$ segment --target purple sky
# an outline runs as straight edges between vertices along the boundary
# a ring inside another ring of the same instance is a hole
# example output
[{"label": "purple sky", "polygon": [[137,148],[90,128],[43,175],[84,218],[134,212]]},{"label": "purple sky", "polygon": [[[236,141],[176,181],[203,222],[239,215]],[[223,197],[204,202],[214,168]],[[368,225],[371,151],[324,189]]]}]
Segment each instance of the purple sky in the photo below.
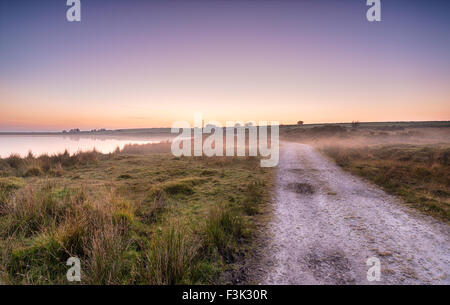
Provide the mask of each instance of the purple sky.
[{"label": "purple sky", "polygon": [[307,123],[318,122],[418,120],[450,120],[450,1],[382,1],[382,22],[367,22],[365,0],[331,1],[214,1],[120,1],[82,0],[82,22],[67,23],[65,0],[33,1],[11,0],[0,2],[0,130],[57,130],[74,127],[87,128],[124,128],[170,126],[176,120],[192,121],[194,112],[202,111],[206,120],[277,120],[283,123],[293,123],[301,119]]}]

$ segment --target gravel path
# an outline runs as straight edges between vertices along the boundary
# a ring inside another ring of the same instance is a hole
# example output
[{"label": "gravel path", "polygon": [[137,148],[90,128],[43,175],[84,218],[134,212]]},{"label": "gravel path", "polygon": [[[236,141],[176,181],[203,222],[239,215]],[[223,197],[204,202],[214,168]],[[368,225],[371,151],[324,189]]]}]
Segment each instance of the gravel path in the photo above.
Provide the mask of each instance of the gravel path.
[{"label": "gravel path", "polygon": [[[450,284],[450,227],[403,205],[396,199],[388,195],[378,188],[344,171],[307,145],[284,142],[281,147],[277,173],[274,203],[274,220],[269,224],[270,236],[268,244],[263,251],[265,253],[259,282],[265,284],[428,284]],[[370,257],[378,257],[381,262],[381,282],[369,282],[366,276],[368,268],[365,261]]]}]

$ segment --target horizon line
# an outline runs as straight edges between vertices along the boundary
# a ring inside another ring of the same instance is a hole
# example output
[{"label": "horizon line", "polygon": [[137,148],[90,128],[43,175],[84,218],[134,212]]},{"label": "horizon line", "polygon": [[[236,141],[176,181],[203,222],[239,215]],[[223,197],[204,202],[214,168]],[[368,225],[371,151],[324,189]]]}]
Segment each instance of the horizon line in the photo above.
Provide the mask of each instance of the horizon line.
[{"label": "horizon line", "polygon": [[[80,130],[79,133],[96,133],[121,131],[144,130],[171,129],[173,127],[140,127],[138,128],[121,128],[109,129],[103,128]],[[407,120],[402,121],[352,121],[361,124],[372,124],[405,123],[450,123],[450,120],[413,120],[411,121]],[[71,133],[64,129],[59,131],[53,130],[39,130],[17,131],[6,131],[0,130],[0,134],[4,135],[5,134],[40,134],[44,133],[49,134],[62,134],[67,131],[65,134],[73,135],[78,133]],[[314,123],[304,123],[300,125],[296,123],[292,123],[284,124],[280,122],[279,126],[296,126],[327,125],[348,124],[352,124],[352,122],[336,122]]]}]

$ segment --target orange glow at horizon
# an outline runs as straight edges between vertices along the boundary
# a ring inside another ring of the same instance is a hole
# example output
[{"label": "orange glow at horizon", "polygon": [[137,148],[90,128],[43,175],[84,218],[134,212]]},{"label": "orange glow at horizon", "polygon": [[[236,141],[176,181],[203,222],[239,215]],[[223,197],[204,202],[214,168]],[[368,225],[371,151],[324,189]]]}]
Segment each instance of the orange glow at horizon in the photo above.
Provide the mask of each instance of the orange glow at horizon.
[{"label": "orange glow at horizon", "polygon": [[324,77],[312,67],[308,73],[304,69],[285,75],[275,68],[259,71],[271,76],[261,77],[248,70],[244,73],[255,76],[249,81],[238,73],[232,73],[226,69],[214,71],[219,81],[212,79],[208,73],[200,74],[193,78],[187,73],[175,79],[161,77],[156,83],[147,77],[127,79],[122,78],[124,71],[118,71],[117,76],[97,75],[98,80],[89,79],[79,80],[74,91],[70,82],[54,82],[47,84],[42,81],[24,88],[5,83],[0,88],[2,110],[0,114],[0,131],[10,126],[17,130],[58,130],[74,128],[86,129],[101,128],[109,129],[171,127],[175,121],[185,120],[193,124],[193,112],[201,112],[206,122],[210,120],[224,121],[278,121],[283,124],[294,124],[299,120],[309,123],[349,122],[354,120],[365,121],[407,121],[448,120],[450,116],[450,95],[445,85],[418,77],[392,77],[380,81],[369,74],[350,71],[344,76],[328,68]]}]

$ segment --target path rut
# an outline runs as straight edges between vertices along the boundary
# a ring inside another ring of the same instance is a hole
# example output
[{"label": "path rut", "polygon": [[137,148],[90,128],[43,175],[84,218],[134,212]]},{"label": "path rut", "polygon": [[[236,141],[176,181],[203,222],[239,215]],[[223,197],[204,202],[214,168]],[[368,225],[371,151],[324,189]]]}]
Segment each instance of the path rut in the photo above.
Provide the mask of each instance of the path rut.
[{"label": "path rut", "polygon": [[[405,206],[397,199],[387,194],[380,189],[344,171],[309,146],[297,143],[283,142],[280,149],[280,161],[278,165],[274,198],[274,219],[269,225],[270,237],[264,251],[263,268],[259,283],[267,284],[450,284],[450,230],[449,226]],[[369,282],[366,275],[369,268],[365,263],[369,257],[378,257],[381,263],[381,282]]]}]

